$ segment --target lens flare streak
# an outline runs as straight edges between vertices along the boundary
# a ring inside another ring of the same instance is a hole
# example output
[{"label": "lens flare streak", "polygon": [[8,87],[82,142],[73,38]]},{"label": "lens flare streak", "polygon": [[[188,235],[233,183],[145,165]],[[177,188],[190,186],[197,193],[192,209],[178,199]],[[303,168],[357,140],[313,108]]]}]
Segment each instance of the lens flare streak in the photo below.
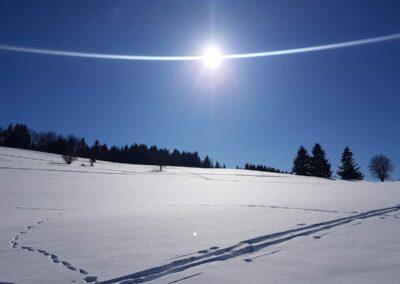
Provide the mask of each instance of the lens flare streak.
[{"label": "lens flare streak", "polygon": [[[38,54],[47,55],[73,57],[102,59],[121,60],[133,60],[156,61],[198,61],[204,60],[204,56],[163,56],[141,55],[130,55],[112,54],[94,53],[69,51],[46,49],[7,45],[0,45],[0,50],[6,51]],[[323,45],[282,50],[259,52],[254,53],[234,54],[221,55],[221,59],[238,59],[262,57],[276,56],[312,52],[342,48],[371,44],[381,42],[396,40],[400,39],[400,33],[377,37],[364,39]]]}]

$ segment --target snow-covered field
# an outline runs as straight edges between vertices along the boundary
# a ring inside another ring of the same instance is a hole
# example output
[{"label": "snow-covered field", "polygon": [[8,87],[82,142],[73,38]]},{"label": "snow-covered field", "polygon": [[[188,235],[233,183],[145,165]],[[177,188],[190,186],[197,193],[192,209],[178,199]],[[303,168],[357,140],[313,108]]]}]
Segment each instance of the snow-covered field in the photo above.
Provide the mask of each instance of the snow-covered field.
[{"label": "snow-covered field", "polygon": [[83,283],[96,281],[100,283],[139,283],[148,281],[152,283],[400,283],[400,182],[375,183],[369,182],[353,182],[228,169],[207,169],[168,167],[160,172],[153,166],[117,164],[99,161],[92,167],[82,158],[66,166],[58,155],[0,147],[0,282],[21,283]]}]

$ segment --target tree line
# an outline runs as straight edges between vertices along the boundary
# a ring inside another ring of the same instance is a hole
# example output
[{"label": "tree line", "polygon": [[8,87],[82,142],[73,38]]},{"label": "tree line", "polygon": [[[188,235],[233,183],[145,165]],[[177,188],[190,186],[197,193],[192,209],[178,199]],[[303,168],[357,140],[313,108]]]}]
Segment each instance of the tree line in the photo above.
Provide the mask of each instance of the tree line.
[{"label": "tree line", "polygon": [[54,131],[46,132],[36,132],[30,129],[24,124],[18,123],[14,125],[10,124],[6,129],[0,128],[0,146],[4,146],[18,148],[34,150],[51,153],[64,155],[66,163],[72,163],[74,157],[88,158],[93,162],[98,159],[106,161],[133,164],[137,164],[171,166],[196,167],[211,168],[217,167],[218,168],[225,167],[225,165],[221,166],[219,162],[214,163],[212,159],[207,155],[204,159],[201,159],[197,151],[194,152],[174,150],[172,152],[164,148],[159,148],[153,145],[149,147],[144,144],[137,144],[127,145],[120,147],[114,145],[110,147],[96,140],[92,146],[88,145],[84,138],[80,138],[73,135],[69,135],[65,137],[62,135],[57,135]]},{"label": "tree line", "polygon": [[[313,176],[326,178],[330,178],[332,175],[331,164],[326,156],[326,152],[322,148],[320,144],[316,143],[314,146],[310,155],[305,147],[301,145],[293,162],[292,173],[305,176]],[[342,179],[347,180],[363,180],[364,176],[360,169],[360,168],[353,158],[353,154],[349,147],[346,146],[341,156],[341,164],[336,174]],[[389,177],[394,168],[390,159],[383,155],[375,155],[371,160],[368,166],[371,176],[379,179],[383,182]]]},{"label": "tree line", "polygon": [[[202,167],[203,168],[226,168],[225,164],[221,165],[218,161],[214,164],[213,160],[208,155],[202,160],[197,151],[193,152],[175,150],[171,151],[164,148],[159,148],[154,145],[149,147],[144,144],[137,144],[127,145],[120,147],[114,145],[110,147],[96,140],[92,146],[88,145],[84,138],[79,138],[73,135],[64,136],[58,135],[53,131],[47,132],[36,132],[30,129],[24,124],[17,123],[4,129],[0,127],[0,146],[4,146],[18,148],[34,150],[63,155],[64,161],[69,164],[77,157],[87,158],[91,160],[92,165],[97,159],[106,161],[133,164],[160,165],[160,169],[164,166]],[[316,143],[312,149],[311,154],[301,145],[294,160],[291,173],[298,175],[328,178],[332,176],[331,164],[326,156],[326,152],[322,148],[320,144]],[[337,175],[346,180],[362,180],[364,176],[354,159],[352,151],[346,146],[343,151],[341,158],[341,164],[337,171]],[[394,169],[394,167],[390,159],[383,155],[376,155],[371,160],[368,166],[371,175],[383,182],[389,178]],[[289,173],[269,166],[246,163],[244,167],[245,170],[255,170],[267,172],[284,173]]]},{"label": "tree line", "polygon": [[[257,165],[249,163],[246,163],[244,167],[245,170],[254,170],[267,172],[280,173],[289,173],[281,170],[276,168],[264,165]],[[239,169],[239,167],[235,167],[238,169]]]}]

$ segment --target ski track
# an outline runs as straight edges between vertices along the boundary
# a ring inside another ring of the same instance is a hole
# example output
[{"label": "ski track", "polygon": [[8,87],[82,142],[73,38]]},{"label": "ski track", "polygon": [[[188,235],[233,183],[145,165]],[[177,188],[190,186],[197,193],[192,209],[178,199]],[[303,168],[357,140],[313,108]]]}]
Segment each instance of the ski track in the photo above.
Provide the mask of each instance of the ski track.
[{"label": "ski track", "polygon": [[246,262],[252,262],[252,261],[261,257],[272,255],[277,253],[281,251],[283,249],[281,249],[267,253],[262,254],[254,257],[252,258],[247,258],[243,260]]},{"label": "ski track", "polygon": [[[209,207],[241,207],[262,208],[280,209],[293,210],[311,211],[316,212],[335,213],[350,214],[355,214],[359,212],[355,211],[350,212],[346,211],[330,210],[319,209],[307,208],[293,207],[281,206],[269,205],[239,204],[169,204],[165,206],[178,207],[188,206]],[[301,226],[306,224],[302,223],[297,225]]]},{"label": "ski track", "polygon": [[[241,182],[243,182],[241,180],[229,179],[223,179],[217,178],[219,179],[212,178],[209,176],[244,176],[248,177],[267,178],[280,178],[284,179],[286,178],[288,179],[292,177],[287,177],[268,175],[246,174],[242,174],[236,175],[225,173],[204,173],[200,174],[200,173],[186,171],[182,169],[178,169],[182,172],[180,173],[188,176],[198,178],[210,181]],[[289,181],[283,181],[271,180],[268,182],[272,183],[285,184],[296,184],[317,185],[327,185],[326,183],[316,182],[301,182],[295,181],[297,182]],[[179,173],[166,173],[169,174],[176,175]]]},{"label": "ski track", "polygon": [[187,280],[187,279],[195,277],[199,275],[203,274],[203,272],[199,272],[201,273],[197,273],[189,276],[184,277],[168,283],[169,284],[177,283],[181,281]]},{"label": "ski track", "polygon": [[[239,243],[223,248],[218,248],[211,251],[207,250],[203,250],[196,252],[200,255],[175,260],[164,265],[152,267],[148,269],[104,281],[97,282],[100,284],[110,284],[114,283],[123,284],[130,284],[147,282],[174,273],[186,270],[190,268],[213,262],[226,260],[255,252],[265,248],[284,243],[293,239],[310,235],[321,232],[353,222],[358,221],[357,226],[360,220],[384,215],[388,213],[395,212],[400,210],[400,204],[395,206],[368,211],[358,214],[309,225],[289,230],[261,236],[241,241]],[[333,233],[328,231],[327,233],[316,236],[318,239],[327,234]],[[276,253],[280,250],[258,256],[259,257]],[[254,259],[247,258],[243,261],[250,262]],[[193,254],[187,254],[183,256],[188,256]]]},{"label": "ski track", "polygon": [[[78,268],[67,261],[61,259],[60,257],[45,250],[36,248],[29,246],[24,246],[20,243],[20,239],[22,235],[28,235],[29,231],[33,229],[37,226],[45,223],[51,220],[53,218],[49,217],[48,219],[42,220],[37,221],[35,224],[26,226],[26,227],[15,235],[13,239],[9,242],[12,249],[21,249],[30,252],[37,253],[46,257],[55,264],[59,264],[71,271],[76,272],[84,276],[83,280],[88,283],[94,282],[98,281],[96,276],[88,276],[89,273],[84,269]],[[25,209],[30,209],[37,210],[37,208],[22,208]],[[62,213],[58,213],[58,217],[62,215]]]},{"label": "ski track", "polygon": [[16,209],[27,210],[44,211],[66,211],[66,209],[60,208],[49,208],[33,207],[27,207],[19,206],[15,206],[13,207],[5,207],[8,208]]}]

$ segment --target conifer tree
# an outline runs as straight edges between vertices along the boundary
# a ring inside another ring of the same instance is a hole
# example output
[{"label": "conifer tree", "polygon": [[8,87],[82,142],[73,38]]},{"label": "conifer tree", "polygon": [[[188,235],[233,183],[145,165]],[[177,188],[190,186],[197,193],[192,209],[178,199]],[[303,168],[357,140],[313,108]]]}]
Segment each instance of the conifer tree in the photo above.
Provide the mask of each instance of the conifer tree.
[{"label": "conifer tree", "polygon": [[302,146],[301,145],[294,160],[293,165],[292,172],[296,174],[297,175],[306,175],[304,176],[310,175],[310,157],[306,149]]},{"label": "conifer tree", "polygon": [[14,127],[11,123],[3,134],[4,141],[4,145],[8,147],[13,147],[17,148],[30,149],[31,145],[31,137],[30,132],[27,126],[26,125],[17,123]]},{"label": "conifer tree", "polygon": [[202,163],[202,167],[205,168],[213,168],[213,164],[212,160],[208,157],[208,154],[204,159]]},{"label": "conifer tree", "polygon": [[339,171],[338,169],[337,173],[342,179],[349,180],[362,180],[365,176],[361,173],[360,168],[355,162],[353,158],[353,154],[350,149],[346,146],[342,154],[341,161],[341,166],[339,166]]},{"label": "conifer tree", "polygon": [[325,152],[322,148],[320,144],[316,143],[313,148],[312,152],[311,163],[311,174],[312,176],[321,177],[331,177],[332,172],[331,169],[331,165],[326,157],[326,153]]}]

